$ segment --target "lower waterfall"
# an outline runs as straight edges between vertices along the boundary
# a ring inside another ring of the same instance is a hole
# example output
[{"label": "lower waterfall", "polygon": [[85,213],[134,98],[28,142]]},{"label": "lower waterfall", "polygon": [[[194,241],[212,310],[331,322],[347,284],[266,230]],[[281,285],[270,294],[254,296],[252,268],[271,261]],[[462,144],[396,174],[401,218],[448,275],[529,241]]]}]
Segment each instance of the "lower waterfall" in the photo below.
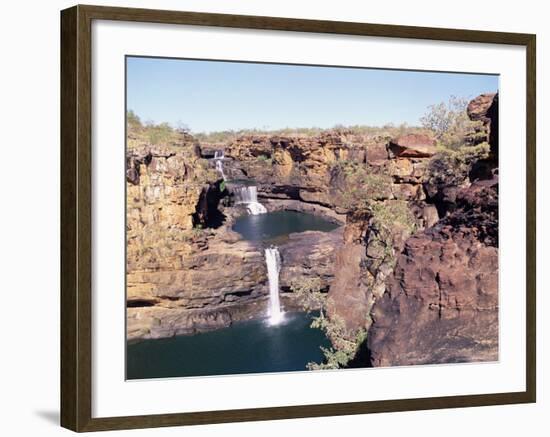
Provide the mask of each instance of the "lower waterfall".
[{"label": "lower waterfall", "polygon": [[280,307],[279,286],[279,277],[281,262],[280,254],[277,247],[273,246],[265,249],[265,255],[268,274],[269,292],[269,324],[274,325],[280,323],[283,319],[283,314]]}]

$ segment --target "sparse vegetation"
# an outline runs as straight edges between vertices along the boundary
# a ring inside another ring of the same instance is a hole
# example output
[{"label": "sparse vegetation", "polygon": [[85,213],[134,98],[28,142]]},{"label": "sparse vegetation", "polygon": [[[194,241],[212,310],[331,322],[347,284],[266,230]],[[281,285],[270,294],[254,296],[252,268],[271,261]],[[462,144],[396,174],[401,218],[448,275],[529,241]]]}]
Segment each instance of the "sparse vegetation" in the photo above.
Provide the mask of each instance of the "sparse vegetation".
[{"label": "sparse vegetation", "polygon": [[262,162],[268,165],[272,165],[273,161],[271,157],[270,157],[266,155],[262,154],[257,156],[258,161]]},{"label": "sparse vegetation", "polygon": [[173,128],[170,124],[165,122],[157,124],[152,121],[142,122],[141,118],[132,110],[128,110],[126,119],[127,127],[127,147],[130,149],[146,145],[151,146],[174,146],[179,147],[191,145],[191,137],[188,132],[188,128],[184,125],[180,124],[180,128]]},{"label": "sparse vegetation", "polygon": [[348,330],[346,329],[344,320],[337,316],[332,316],[331,319],[318,317],[313,320],[311,327],[323,330],[332,343],[332,347],[327,348],[321,347],[323,353],[325,358],[322,363],[309,362],[307,366],[308,370],[321,370],[345,368],[356,355],[360,346],[366,339],[367,334],[366,330],[362,329],[357,332],[355,336],[350,339]]},{"label": "sparse vegetation", "polygon": [[140,118],[133,110],[129,110],[127,113],[127,123],[128,131],[135,131],[141,128],[142,126],[141,120]]},{"label": "sparse vegetation", "polygon": [[384,199],[389,197],[391,193],[391,186],[392,180],[390,176],[382,173],[374,173],[366,165],[353,161],[344,161],[338,161],[331,167],[331,174],[332,184],[337,187],[336,192],[340,206],[349,210],[362,209],[367,206],[370,201]]},{"label": "sparse vegetation", "polygon": [[170,140],[174,138],[175,133],[171,126],[167,123],[162,123],[157,125],[152,122],[148,122],[145,126],[145,130],[148,141],[152,145],[167,144]]},{"label": "sparse vegetation", "polygon": [[420,119],[423,127],[434,132],[437,141],[439,145],[446,148],[455,149],[459,148],[465,144],[465,138],[469,138],[474,142],[484,135],[482,131],[483,124],[479,121],[471,121],[468,116],[466,110],[468,99],[454,96],[451,96],[447,102],[443,102],[428,107],[429,111]]},{"label": "sparse vegetation", "polygon": [[322,284],[321,279],[316,277],[317,278],[299,278],[292,281],[291,288],[296,295],[305,311],[310,312],[315,310],[319,310],[321,318],[324,318],[325,309],[327,294],[322,292]]},{"label": "sparse vegetation", "polygon": [[451,186],[457,186],[463,183],[467,177],[473,163],[479,160],[489,158],[490,146],[486,141],[475,146],[464,146],[456,150],[444,149],[432,157],[427,169],[426,184],[436,187],[440,185]]},{"label": "sparse vegetation", "polygon": [[383,229],[389,232],[398,225],[410,233],[414,232],[416,225],[415,218],[407,202],[402,200],[390,200],[392,201],[380,202],[371,202],[369,205],[373,217],[372,224],[381,230]]},{"label": "sparse vegetation", "polygon": [[247,129],[218,131],[207,133],[194,132],[193,135],[200,141],[210,143],[220,143],[234,141],[240,136],[259,135],[282,136],[290,136],[311,137],[326,133],[338,133],[351,134],[369,137],[384,137],[391,138],[409,132],[426,133],[427,129],[420,126],[410,126],[405,123],[396,125],[390,123],[383,126],[351,125],[352,126],[336,125],[331,128],[321,128],[317,127],[305,128],[264,129]]},{"label": "sparse vegetation", "polygon": [[390,200],[383,202],[370,202],[367,209],[372,217],[370,223],[370,232],[373,234],[369,240],[369,251],[378,255],[375,257],[371,257],[369,270],[377,270],[384,264],[392,268],[395,265],[396,259],[394,251],[394,237],[401,234],[410,235],[415,232],[417,224],[414,216],[407,202],[402,200]]}]

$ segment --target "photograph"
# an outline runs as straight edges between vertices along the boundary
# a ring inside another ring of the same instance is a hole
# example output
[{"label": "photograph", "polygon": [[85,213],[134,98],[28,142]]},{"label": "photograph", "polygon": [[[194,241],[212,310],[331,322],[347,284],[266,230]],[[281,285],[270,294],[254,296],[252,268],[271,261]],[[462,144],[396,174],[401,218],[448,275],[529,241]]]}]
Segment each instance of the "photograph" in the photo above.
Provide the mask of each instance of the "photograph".
[{"label": "photograph", "polygon": [[329,370],[499,361],[498,164],[498,75],[467,73],[126,56],[126,379],[138,379]]}]

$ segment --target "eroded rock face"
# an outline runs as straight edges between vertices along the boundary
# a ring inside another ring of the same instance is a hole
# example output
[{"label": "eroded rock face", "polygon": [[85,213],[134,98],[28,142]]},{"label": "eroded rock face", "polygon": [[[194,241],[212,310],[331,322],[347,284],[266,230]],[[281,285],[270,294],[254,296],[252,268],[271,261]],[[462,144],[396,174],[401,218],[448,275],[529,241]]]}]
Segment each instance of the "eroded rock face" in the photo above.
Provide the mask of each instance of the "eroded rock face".
[{"label": "eroded rock face", "polygon": [[384,293],[386,289],[386,279],[393,272],[395,256],[401,252],[407,239],[415,228],[421,228],[425,222],[421,213],[417,218],[413,213],[416,204],[398,200],[386,200],[381,207],[388,211],[393,211],[397,203],[406,211],[410,210],[409,221],[396,221],[391,223],[391,233],[383,232],[379,225],[379,220],[373,212],[360,211],[349,215],[345,228],[342,246],[336,251],[334,277],[329,291],[328,314],[333,317],[337,317],[343,320],[352,339],[359,330],[368,330],[372,322],[370,313],[374,304]]},{"label": "eroded rock face", "polygon": [[228,159],[226,171],[231,179],[252,179],[259,185],[259,195],[272,198],[291,199],[318,204],[329,207],[335,206],[330,192],[331,182],[331,170],[336,162],[343,161],[365,164],[369,162],[378,163],[387,161],[386,138],[368,138],[343,131],[322,134],[314,137],[300,136],[285,137],[261,135],[255,136],[244,136],[224,146],[225,154]]},{"label": "eroded rock face", "polygon": [[486,132],[485,140],[491,145],[491,151],[494,158],[498,157],[498,120],[499,116],[498,93],[485,93],[487,94],[482,94],[474,99],[468,104],[467,113],[470,119],[474,121],[480,120],[479,121],[483,122]]},{"label": "eroded rock face", "polygon": [[321,287],[328,289],[334,277],[335,269],[335,261],[336,253],[342,242],[343,227],[340,227],[331,232],[309,231],[294,234],[290,234],[288,240],[279,246],[279,250],[282,260],[282,265],[280,275],[280,286],[283,291],[288,291],[292,285],[292,282],[297,279],[318,278],[321,280]]},{"label": "eroded rock face", "polygon": [[361,214],[348,218],[343,237],[343,245],[335,252],[334,266],[335,276],[331,284],[328,296],[328,305],[327,309],[329,317],[337,317],[344,321],[346,327],[352,334],[365,327],[369,324],[369,314],[373,301],[373,295],[372,290],[369,286],[371,277],[366,267],[366,258],[365,241],[368,230],[369,217]]},{"label": "eroded rock face", "polygon": [[374,306],[372,313],[373,323],[369,331],[368,344],[373,366],[386,366],[498,360],[498,249],[497,245],[498,223],[498,182],[494,180],[490,183],[477,183],[460,191],[458,196],[460,208],[434,226],[409,238],[397,260],[396,268],[387,283],[387,290]]},{"label": "eroded rock face", "polygon": [[262,298],[235,305],[226,304],[215,308],[197,309],[189,309],[182,307],[175,307],[167,308],[160,305],[156,305],[149,307],[127,307],[127,340],[132,341],[143,339],[170,337],[176,335],[187,335],[228,327],[235,321],[253,319],[266,312],[267,304],[267,298]]}]

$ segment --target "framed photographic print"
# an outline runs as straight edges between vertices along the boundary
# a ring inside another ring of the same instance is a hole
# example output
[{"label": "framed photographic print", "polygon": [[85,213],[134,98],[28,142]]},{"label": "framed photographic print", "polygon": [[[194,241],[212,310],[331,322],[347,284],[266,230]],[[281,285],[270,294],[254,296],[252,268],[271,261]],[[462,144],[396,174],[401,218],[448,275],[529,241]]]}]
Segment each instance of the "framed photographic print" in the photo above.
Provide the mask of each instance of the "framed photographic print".
[{"label": "framed photographic print", "polygon": [[61,12],[61,256],[61,426],[80,431],[183,425],[535,402],[535,35],[524,34],[88,6],[76,6]]}]

